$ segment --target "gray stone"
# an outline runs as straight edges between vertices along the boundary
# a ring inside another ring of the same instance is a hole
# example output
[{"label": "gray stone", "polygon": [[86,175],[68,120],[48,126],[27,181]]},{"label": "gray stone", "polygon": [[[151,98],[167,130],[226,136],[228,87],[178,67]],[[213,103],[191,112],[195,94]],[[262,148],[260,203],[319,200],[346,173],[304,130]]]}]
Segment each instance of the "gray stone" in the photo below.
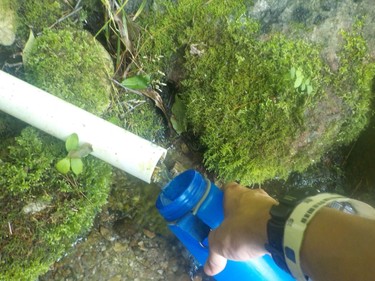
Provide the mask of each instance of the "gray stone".
[{"label": "gray stone", "polygon": [[5,0],[0,0],[0,45],[9,46],[13,44],[15,40],[16,36],[15,34],[16,30],[16,17],[15,13],[10,7],[9,1]]}]

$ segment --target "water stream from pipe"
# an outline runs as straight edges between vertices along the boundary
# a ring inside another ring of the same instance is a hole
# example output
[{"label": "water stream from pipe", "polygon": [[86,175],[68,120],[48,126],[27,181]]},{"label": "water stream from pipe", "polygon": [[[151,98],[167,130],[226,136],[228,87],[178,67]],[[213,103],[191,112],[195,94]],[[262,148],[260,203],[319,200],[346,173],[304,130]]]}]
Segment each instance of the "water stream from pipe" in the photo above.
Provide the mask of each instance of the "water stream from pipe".
[{"label": "water stream from pipe", "polygon": [[173,178],[169,170],[165,164],[163,163],[158,163],[155,169],[151,178],[151,182],[153,183],[161,189],[167,185],[172,179]]}]

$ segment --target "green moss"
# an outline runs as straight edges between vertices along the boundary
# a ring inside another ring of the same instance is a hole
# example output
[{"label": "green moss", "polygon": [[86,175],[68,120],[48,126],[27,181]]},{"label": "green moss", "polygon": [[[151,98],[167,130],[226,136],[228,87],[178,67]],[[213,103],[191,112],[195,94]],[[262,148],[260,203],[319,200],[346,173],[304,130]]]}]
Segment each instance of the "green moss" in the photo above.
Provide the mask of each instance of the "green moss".
[{"label": "green moss", "polygon": [[27,81],[32,84],[43,89],[84,109],[98,115],[102,114],[108,107],[110,102],[110,96],[112,89],[110,78],[113,72],[113,65],[110,57],[103,47],[88,32],[69,29],[54,31],[46,30],[41,36],[37,37],[25,59],[27,63],[25,67]]},{"label": "green moss", "polygon": [[[2,191],[0,197],[1,206],[0,215],[1,226],[0,231],[0,246],[2,250],[0,258],[0,280],[34,280],[41,274],[47,271],[54,261],[61,257],[71,246],[74,241],[91,227],[95,215],[106,201],[109,190],[111,175],[111,168],[102,162],[89,157],[85,159],[85,170],[79,177],[65,176],[58,173],[54,167],[55,162],[64,155],[64,144],[28,126],[21,135],[15,139],[15,143],[9,147],[7,156],[2,159],[2,167],[0,171],[0,187]],[[26,211],[39,203],[45,206],[41,209],[32,211]]]},{"label": "green moss", "polygon": [[[268,178],[279,177],[285,178],[290,171],[304,169],[311,163],[311,159],[295,157],[293,141],[302,134],[305,128],[304,116],[305,111],[314,107],[321,92],[322,71],[324,67],[320,61],[318,51],[302,41],[291,41],[280,35],[275,36],[266,41],[257,40],[257,25],[250,23],[246,28],[240,19],[227,25],[227,31],[223,33],[217,45],[209,45],[204,49],[206,54],[200,57],[191,57],[185,65],[189,71],[189,77],[183,82],[185,90],[182,94],[188,105],[187,116],[195,132],[201,136],[201,140],[205,147],[205,162],[208,168],[215,171],[226,180],[240,180],[245,183],[261,182]],[[311,79],[314,90],[310,95],[294,88],[294,79],[290,78],[289,71],[293,67],[302,69],[305,76]]]},{"label": "green moss", "polygon": [[[69,12],[69,6],[67,5],[67,1],[55,0],[17,0],[18,4],[20,8],[19,13],[22,19],[24,24],[30,28],[36,33],[40,32],[44,29],[49,27],[56,23],[57,21]],[[69,18],[62,23],[67,26],[70,22]]]},{"label": "green moss", "polygon": [[344,143],[348,143],[356,139],[361,131],[368,123],[371,116],[369,109],[373,100],[375,76],[375,64],[370,58],[367,52],[368,48],[362,32],[363,26],[363,22],[358,20],[354,25],[352,31],[341,31],[344,42],[343,47],[339,53],[339,59],[340,67],[334,76],[332,82],[335,91],[343,100],[346,113],[348,118],[344,121],[343,128],[338,137]]},{"label": "green moss", "polygon": [[130,93],[121,93],[118,97],[118,99],[111,107],[104,118],[119,126],[124,128],[137,135],[151,141],[161,143],[165,132],[165,125],[160,112],[158,112],[154,104],[146,98],[136,94]]},{"label": "green moss", "polygon": [[[337,145],[345,144],[354,139],[367,123],[371,99],[371,82],[374,76],[374,65],[367,62],[363,37],[357,32],[344,37],[346,43],[340,56],[340,67],[338,73],[333,73],[321,57],[319,47],[300,40],[290,39],[283,35],[272,34],[262,38],[258,32],[258,23],[244,16],[246,10],[239,0],[235,6],[230,5],[225,1],[193,1],[181,0],[178,5],[167,2],[152,18],[154,22],[147,21],[150,38],[144,40],[143,70],[157,77],[157,67],[161,67],[165,73],[178,54],[184,54],[184,61],[180,64],[183,72],[179,94],[187,106],[187,117],[190,124],[190,130],[198,136],[205,149],[204,154],[206,167],[215,172],[224,180],[239,180],[246,184],[259,183],[271,178],[285,178],[293,171],[302,171],[315,162],[327,151]],[[308,91],[298,84],[290,74],[291,68],[300,69],[305,80],[309,80],[313,91]],[[146,59],[164,56],[163,64],[156,64]]]},{"label": "green moss", "polygon": [[[191,44],[198,44],[203,42],[193,40],[206,35],[213,29],[217,28],[217,38],[221,35],[220,29],[221,23],[229,17],[234,17],[239,15],[244,12],[245,6],[250,1],[222,1],[218,4],[200,0],[182,1],[164,1],[157,6],[157,10],[150,15],[145,12],[141,14],[141,23],[147,30],[141,34],[141,39],[139,44],[138,42],[140,56],[137,62],[142,69],[147,70],[146,73],[151,75],[152,80],[164,80],[165,78],[159,71],[164,72],[167,76],[172,75],[174,71],[172,63],[178,58],[177,53],[189,50]],[[195,29],[201,25],[199,30]]]}]

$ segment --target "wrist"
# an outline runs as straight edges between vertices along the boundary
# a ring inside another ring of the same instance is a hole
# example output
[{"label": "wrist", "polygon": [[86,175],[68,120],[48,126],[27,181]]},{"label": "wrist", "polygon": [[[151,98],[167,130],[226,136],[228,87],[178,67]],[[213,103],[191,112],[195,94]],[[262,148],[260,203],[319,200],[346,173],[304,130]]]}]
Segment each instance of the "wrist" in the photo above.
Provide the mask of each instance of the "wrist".
[{"label": "wrist", "polygon": [[267,253],[268,252],[265,246],[268,242],[267,227],[268,222],[271,218],[270,212],[272,207],[278,205],[279,203],[275,200],[273,198],[269,198],[273,200],[270,200],[265,204],[263,209],[261,210],[258,209],[259,214],[258,219],[259,220],[255,223],[256,227],[254,229],[254,225],[251,226],[252,229],[256,231],[255,235],[257,238],[257,245],[259,245],[259,249],[265,253]]}]

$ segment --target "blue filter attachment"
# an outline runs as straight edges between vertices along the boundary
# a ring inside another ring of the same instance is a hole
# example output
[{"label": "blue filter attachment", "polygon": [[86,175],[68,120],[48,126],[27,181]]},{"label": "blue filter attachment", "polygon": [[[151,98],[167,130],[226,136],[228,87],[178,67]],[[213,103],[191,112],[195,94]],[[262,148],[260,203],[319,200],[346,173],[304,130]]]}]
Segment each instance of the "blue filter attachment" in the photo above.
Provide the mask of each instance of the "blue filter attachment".
[{"label": "blue filter attachment", "polygon": [[[156,206],[160,213],[168,223],[168,225],[171,230],[201,265],[204,265],[209,253],[208,248],[208,235],[211,229],[215,229],[220,225],[224,218],[223,205],[223,193],[218,187],[208,180],[203,177],[200,173],[194,170],[187,170],[176,177],[163,188],[156,201]],[[262,257],[244,262],[232,261],[228,261],[224,270],[220,273],[214,276],[215,280],[222,281],[242,280],[277,281],[291,281],[295,280],[292,276],[285,272],[277,266],[268,254]]]}]

